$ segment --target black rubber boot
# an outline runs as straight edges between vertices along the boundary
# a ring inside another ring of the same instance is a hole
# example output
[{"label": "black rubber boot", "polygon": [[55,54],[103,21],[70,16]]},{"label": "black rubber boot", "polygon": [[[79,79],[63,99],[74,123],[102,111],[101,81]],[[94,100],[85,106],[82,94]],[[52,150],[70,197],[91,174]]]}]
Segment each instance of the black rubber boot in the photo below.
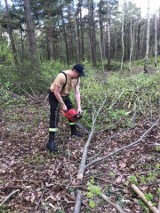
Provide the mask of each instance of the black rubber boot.
[{"label": "black rubber boot", "polygon": [[53,134],[49,136],[49,139],[47,144],[46,147],[50,152],[58,152],[58,149],[54,141],[54,135]]},{"label": "black rubber boot", "polygon": [[76,125],[70,125],[71,129],[71,136],[73,136],[82,137],[83,135],[79,132],[76,130]]}]

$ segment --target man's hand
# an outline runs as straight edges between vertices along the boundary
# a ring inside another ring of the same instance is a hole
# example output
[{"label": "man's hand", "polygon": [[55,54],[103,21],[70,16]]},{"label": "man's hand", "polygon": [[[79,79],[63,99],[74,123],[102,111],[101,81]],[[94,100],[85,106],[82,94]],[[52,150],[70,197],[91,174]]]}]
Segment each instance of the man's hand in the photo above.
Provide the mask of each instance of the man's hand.
[{"label": "man's hand", "polygon": [[62,111],[67,111],[68,110],[66,105],[64,103],[60,105],[62,106],[61,107]]},{"label": "man's hand", "polygon": [[80,108],[77,109],[77,114],[82,114],[82,109]]}]

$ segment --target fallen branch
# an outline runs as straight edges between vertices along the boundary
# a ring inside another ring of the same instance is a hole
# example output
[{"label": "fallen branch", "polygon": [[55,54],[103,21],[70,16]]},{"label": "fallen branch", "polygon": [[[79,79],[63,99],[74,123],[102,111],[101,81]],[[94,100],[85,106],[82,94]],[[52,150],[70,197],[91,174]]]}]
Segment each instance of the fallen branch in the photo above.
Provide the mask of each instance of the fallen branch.
[{"label": "fallen branch", "polygon": [[88,151],[88,148],[94,133],[95,127],[95,123],[99,114],[103,107],[105,103],[107,98],[106,97],[98,111],[97,112],[95,116],[95,111],[93,112],[92,119],[92,126],[91,131],[89,135],[88,139],[84,147],[83,153],[82,157],[81,162],[78,173],[77,178],[78,179],[82,180],[83,178],[85,165]]},{"label": "fallen branch", "polygon": [[141,190],[134,184],[131,185],[132,188],[139,196],[149,208],[153,213],[160,213],[158,209],[157,208],[153,206],[152,202],[147,200],[145,196]]},{"label": "fallen branch", "polygon": [[119,149],[115,150],[107,155],[101,158],[98,158],[84,166],[84,170],[91,166],[92,165],[108,158],[113,155],[118,153],[119,152],[123,150],[131,147],[137,144],[148,134],[149,134],[150,131],[156,126],[157,126],[160,120],[160,118],[158,118],[158,119],[145,133],[136,141],[130,144]]},{"label": "fallen branch", "polygon": [[81,190],[77,190],[76,201],[74,209],[74,213],[80,212],[81,205],[82,199],[82,194]]},{"label": "fallen branch", "polygon": [[106,201],[112,206],[119,212],[121,213],[125,213],[120,207],[119,205],[113,203],[106,195],[102,193],[101,196],[105,201]]},{"label": "fallen branch", "polygon": [[[82,156],[81,162],[77,176],[77,180],[78,179],[82,180],[84,175],[84,173],[85,169],[84,171],[87,156],[88,150],[88,148],[89,146],[94,133],[95,127],[95,123],[99,114],[103,107],[107,99],[108,98],[105,98],[102,104],[97,112],[96,113],[95,109],[92,115],[92,126],[91,131],[89,135],[88,139],[84,147],[83,153]],[[82,197],[82,193],[81,190],[77,190],[76,202],[75,204],[74,213],[79,213],[81,208]]]},{"label": "fallen branch", "polygon": [[0,204],[1,207],[7,200],[8,200],[16,193],[20,191],[19,189],[18,189],[14,191],[9,194]]}]

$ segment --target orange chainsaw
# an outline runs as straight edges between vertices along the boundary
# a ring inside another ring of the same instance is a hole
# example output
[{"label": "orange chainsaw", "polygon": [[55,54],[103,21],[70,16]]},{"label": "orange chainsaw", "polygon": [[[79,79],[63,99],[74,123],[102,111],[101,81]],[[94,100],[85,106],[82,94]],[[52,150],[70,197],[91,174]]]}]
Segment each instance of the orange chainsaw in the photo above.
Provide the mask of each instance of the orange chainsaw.
[{"label": "orange chainsaw", "polygon": [[66,111],[63,111],[61,110],[62,113],[64,117],[65,117],[71,122],[76,122],[80,119],[82,118],[82,114],[77,114],[76,110],[73,108],[70,109]]},{"label": "orange chainsaw", "polygon": [[76,125],[80,128],[87,134],[89,134],[88,128],[87,130],[83,125],[78,122],[78,119],[79,121],[82,117],[82,114],[77,114],[76,110],[73,108],[72,108],[66,111],[61,110],[61,112],[65,118],[66,117],[70,122],[74,122],[75,123],[76,121]]}]

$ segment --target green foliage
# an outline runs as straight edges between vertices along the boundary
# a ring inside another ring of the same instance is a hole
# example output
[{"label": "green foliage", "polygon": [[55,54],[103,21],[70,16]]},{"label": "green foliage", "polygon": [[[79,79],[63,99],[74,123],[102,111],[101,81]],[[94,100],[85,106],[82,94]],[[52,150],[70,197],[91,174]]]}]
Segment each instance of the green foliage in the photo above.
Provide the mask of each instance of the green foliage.
[{"label": "green foliage", "polygon": [[132,175],[128,177],[129,182],[132,184],[137,184],[138,182],[137,178],[135,177],[137,176]]},{"label": "green foliage", "polygon": [[146,199],[148,200],[146,201],[152,201],[153,199],[153,195],[150,193],[146,193],[144,194]]},{"label": "green foliage", "polygon": [[95,208],[96,206],[95,202],[92,200],[89,201],[89,205],[91,208]]},{"label": "green foliage", "polygon": [[25,159],[25,161],[28,165],[32,164],[36,165],[37,164],[38,165],[44,163],[44,159],[43,156],[40,155],[35,153],[35,154],[31,156],[32,155],[27,155]]},{"label": "green foliage", "polygon": [[52,83],[52,82],[57,74],[65,69],[64,65],[58,60],[56,61],[47,61],[43,62],[41,67],[42,71],[41,73],[42,77],[46,83]]},{"label": "green foliage", "polygon": [[7,206],[3,205],[1,206],[0,207],[0,212],[2,213],[6,213],[6,207]]},{"label": "green foliage", "polygon": [[[153,170],[155,171],[150,171],[144,175],[137,174],[136,176],[134,175],[129,176],[128,179],[129,183],[139,185],[137,186],[146,185],[150,185],[148,184],[155,182],[153,181],[157,181],[159,175],[159,171],[157,170]],[[153,195],[153,194],[149,192],[145,192],[147,193],[144,193],[145,197],[146,197],[147,201],[152,201],[152,202],[154,205],[153,201],[155,198],[156,194]],[[144,212],[149,213],[149,210],[144,203],[140,200],[138,200],[139,204],[144,211]],[[160,190],[158,187],[157,192],[157,196],[158,198],[160,194]],[[155,169],[155,166],[154,167]]]},{"label": "green foliage", "polygon": [[144,210],[145,213],[150,213],[150,211],[148,207],[146,206],[147,205],[142,202],[144,201],[138,200],[139,205],[141,206],[142,210]]},{"label": "green foliage", "polygon": [[[149,76],[142,73],[130,76],[124,74],[116,73],[111,74],[108,79],[104,76],[103,80],[99,80],[95,77],[100,75],[88,66],[87,71],[87,77],[81,79],[81,96],[82,100],[83,112],[85,119],[82,118],[82,121],[86,127],[90,128],[92,121],[92,112],[96,109],[97,111],[103,101],[105,96],[107,96],[107,101],[103,109],[99,115],[96,124],[96,129],[102,129],[104,124],[105,128],[111,126],[115,122],[119,120],[121,123],[121,127],[125,127],[127,126],[131,127],[134,125],[129,121],[131,120],[130,116],[132,116],[134,112],[141,113],[146,116],[148,116],[149,112],[148,108],[152,108],[153,110],[157,109],[159,105],[160,95],[160,74],[158,73]],[[103,72],[99,74],[103,76]]]},{"label": "green foliage", "polygon": [[101,191],[100,187],[94,184],[94,180],[92,177],[91,180],[87,183],[88,187],[88,190],[87,197],[89,200],[89,205],[91,208],[95,208],[96,206],[96,202],[94,200],[98,194],[98,196],[100,196],[102,192]]},{"label": "green foliage", "polygon": [[160,146],[158,144],[155,148],[155,149],[158,153],[160,150]]},{"label": "green foliage", "polygon": [[13,62],[13,55],[11,50],[7,44],[7,40],[3,39],[4,40],[0,40],[0,63],[1,65],[0,64],[1,68],[3,64],[4,65],[7,66],[12,64]]},{"label": "green foliage", "polygon": [[0,73],[1,77],[0,84],[6,89],[11,90],[16,93],[19,94],[23,94],[26,92],[33,94],[33,92],[42,93],[47,92],[51,83],[53,80],[56,74],[64,69],[64,68],[59,61],[51,62],[47,62],[47,61],[42,64],[41,73],[35,73],[32,69],[31,65],[29,63],[25,62],[17,67],[7,66],[9,67],[4,66],[0,66]]},{"label": "green foliage", "polygon": [[117,110],[110,110],[109,108],[108,113],[108,117],[112,120],[117,120],[121,118],[123,116],[127,117],[126,116],[128,115],[128,111],[127,113],[126,110],[121,109]]},{"label": "green foliage", "polygon": [[[132,175],[128,177],[128,179],[129,183],[134,184],[139,184],[137,185],[141,184],[139,185],[148,184],[154,182],[158,177],[159,173],[158,168],[159,170],[159,165],[157,162],[154,167],[155,168],[157,169],[153,171],[149,171],[144,175],[137,175],[139,174],[135,175]],[[150,169],[149,167],[148,169]]]}]

